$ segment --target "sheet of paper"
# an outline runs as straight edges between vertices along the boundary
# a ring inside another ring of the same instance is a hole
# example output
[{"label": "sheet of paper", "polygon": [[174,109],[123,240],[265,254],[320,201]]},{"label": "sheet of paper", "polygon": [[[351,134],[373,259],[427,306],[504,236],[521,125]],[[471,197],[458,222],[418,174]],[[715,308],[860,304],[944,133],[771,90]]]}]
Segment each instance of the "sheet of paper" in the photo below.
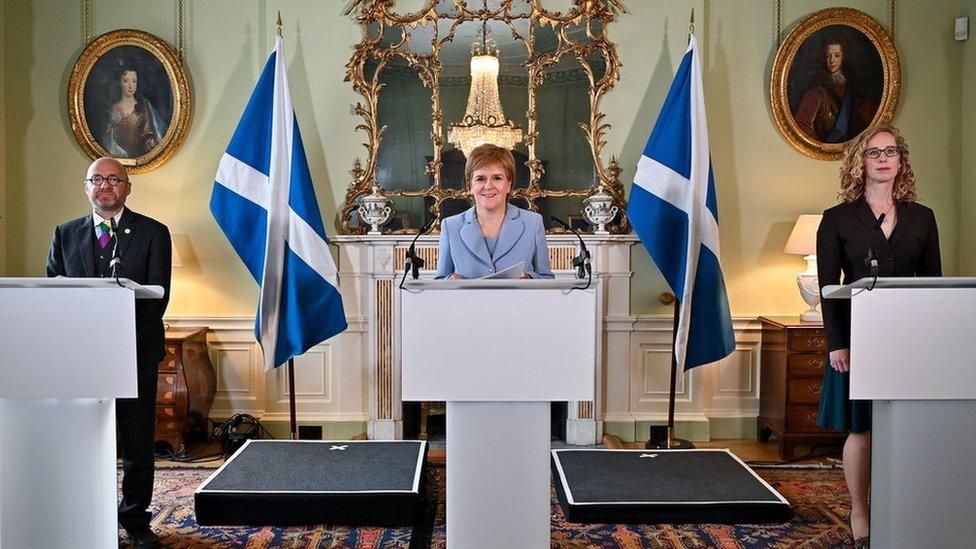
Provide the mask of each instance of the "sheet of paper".
[{"label": "sheet of paper", "polygon": [[518,263],[500,271],[479,278],[482,279],[517,279],[521,277],[524,272],[524,266],[525,262],[522,261]]}]

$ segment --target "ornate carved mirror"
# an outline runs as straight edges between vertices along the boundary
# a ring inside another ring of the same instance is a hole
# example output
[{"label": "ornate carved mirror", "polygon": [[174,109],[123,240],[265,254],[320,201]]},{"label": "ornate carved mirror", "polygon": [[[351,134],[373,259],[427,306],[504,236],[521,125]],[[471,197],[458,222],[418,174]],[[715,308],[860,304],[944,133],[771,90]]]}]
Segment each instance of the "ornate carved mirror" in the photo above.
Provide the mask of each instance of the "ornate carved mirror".
[{"label": "ornate carved mirror", "polygon": [[[601,154],[610,126],[604,122],[599,102],[619,78],[620,63],[614,45],[606,35],[606,26],[624,7],[620,0],[572,0],[565,12],[551,11],[548,5],[568,0],[423,0],[415,12],[396,12],[403,0],[356,0],[350,7],[364,34],[347,66],[346,79],[363,98],[354,109],[363,120],[356,128],[365,133],[366,160],[355,160],[353,176],[340,217],[341,233],[365,234],[369,225],[360,220],[357,208],[375,185],[390,201],[394,213],[382,231],[388,233],[414,233],[430,219],[438,220],[470,207],[464,176],[465,149],[485,140],[511,147],[518,167],[511,203],[543,214],[548,224],[552,215],[568,220],[579,229],[587,228],[580,215],[585,199],[601,190],[609,195],[621,213],[626,207],[615,158],[605,166]],[[620,213],[605,227],[614,234],[628,231],[626,217]]]}]

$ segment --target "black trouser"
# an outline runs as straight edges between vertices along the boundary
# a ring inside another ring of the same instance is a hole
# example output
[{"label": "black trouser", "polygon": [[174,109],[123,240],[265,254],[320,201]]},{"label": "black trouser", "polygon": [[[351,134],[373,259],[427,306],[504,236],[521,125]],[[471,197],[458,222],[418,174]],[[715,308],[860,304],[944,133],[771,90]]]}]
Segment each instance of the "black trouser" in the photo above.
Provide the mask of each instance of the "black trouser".
[{"label": "black trouser", "polygon": [[116,399],[116,414],[118,431],[121,442],[121,455],[123,462],[122,500],[119,502],[118,511],[119,522],[126,530],[148,526],[151,516],[147,509],[152,499],[154,476],[154,437],[158,363],[154,362],[150,364],[140,364],[138,368],[138,399]]}]

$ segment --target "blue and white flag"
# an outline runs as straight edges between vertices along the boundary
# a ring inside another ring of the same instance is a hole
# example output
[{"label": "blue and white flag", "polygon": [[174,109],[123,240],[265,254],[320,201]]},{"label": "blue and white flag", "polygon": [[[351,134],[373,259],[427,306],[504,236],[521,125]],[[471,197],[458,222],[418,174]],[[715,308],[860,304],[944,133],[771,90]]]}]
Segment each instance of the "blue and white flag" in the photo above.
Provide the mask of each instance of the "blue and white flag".
[{"label": "blue and white flag", "polygon": [[700,61],[696,39],[691,35],[689,44],[638,165],[631,192],[627,214],[636,232],[680,302],[680,311],[675,343],[677,366],[686,370],[722,359],[733,351],[735,342],[725,285],[720,264],[717,202],[709,151]]},{"label": "blue and white flag", "polygon": [[211,213],[262,290],[256,319],[255,334],[263,349],[265,372],[346,329],[347,325],[340,295],[337,288],[337,269],[330,253],[290,95],[281,48],[281,39],[277,36],[274,50],[266,64],[218,168],[210,204]]}]

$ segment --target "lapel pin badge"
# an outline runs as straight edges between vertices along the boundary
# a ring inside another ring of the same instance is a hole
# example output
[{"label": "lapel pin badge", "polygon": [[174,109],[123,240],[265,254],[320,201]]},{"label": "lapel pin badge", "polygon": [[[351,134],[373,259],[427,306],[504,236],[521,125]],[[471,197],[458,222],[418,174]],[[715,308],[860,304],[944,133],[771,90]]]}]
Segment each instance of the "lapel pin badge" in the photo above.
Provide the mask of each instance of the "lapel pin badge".
[{"label": "lapel pin badge", "polygon": [[130,234],[131,232],[132,231],[128,228],[127,228],[123,230],[125,234]]}]

